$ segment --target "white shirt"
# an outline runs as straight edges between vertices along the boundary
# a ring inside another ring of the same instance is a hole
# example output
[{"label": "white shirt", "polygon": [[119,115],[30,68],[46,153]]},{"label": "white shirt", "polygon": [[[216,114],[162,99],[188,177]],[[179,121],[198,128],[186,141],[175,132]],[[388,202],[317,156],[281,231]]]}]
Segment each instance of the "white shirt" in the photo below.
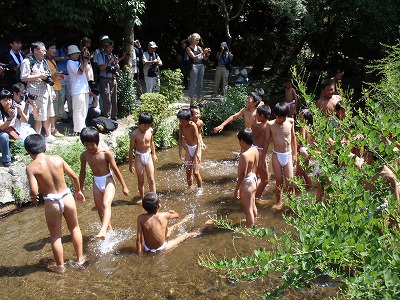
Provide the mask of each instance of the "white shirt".
[{"label": "white shirt", "polygon": [[84,74],[79,75],[78,73],[80,64],[79,61],[69,60],[68,59],[67,65],[68,73],[70,77],[71,91],[71,95],[73,96],[74,95],[88,93],[90,91],[87,77],[85,72],[82,73]]}]

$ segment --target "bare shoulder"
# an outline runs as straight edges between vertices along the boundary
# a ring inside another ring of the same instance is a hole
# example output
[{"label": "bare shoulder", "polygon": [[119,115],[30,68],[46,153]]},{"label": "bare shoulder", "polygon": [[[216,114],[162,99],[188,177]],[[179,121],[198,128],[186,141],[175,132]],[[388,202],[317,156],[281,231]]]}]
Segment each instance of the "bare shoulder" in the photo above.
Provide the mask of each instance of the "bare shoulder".
[{"label": "bare shoulder", "polygon": [[290,124],[294,125],[295,124],[295,120],[293,118],[289,118],[289,116],[287,119]]}]

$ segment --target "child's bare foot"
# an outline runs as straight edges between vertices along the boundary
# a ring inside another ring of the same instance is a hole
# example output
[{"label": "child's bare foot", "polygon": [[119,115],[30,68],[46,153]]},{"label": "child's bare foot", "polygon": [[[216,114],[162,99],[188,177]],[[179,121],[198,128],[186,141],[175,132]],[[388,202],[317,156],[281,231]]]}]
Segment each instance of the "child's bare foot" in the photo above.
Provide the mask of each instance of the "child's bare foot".
[{"label": "child's bare foot", "polygon": [[284,203],[282,202],[280,202],[272,206],[272,209],[278,212],[281,212],[285,207]]},{"label": "child's bare foot", "polygon": [[196,194],[196,196],[199,196],[203,194],[203,188],[198,188]]},{"label": "child's bare foot", "polygon": [[51,272],[57,273],[61,274],[66,272],[66,269],[64,265],[61,265],[51,264],[47,266],[47,269]]},{"label": "child's bare foot", "polygon": [[102,240],[105,240],[106,232],[106,230],[101,230],[95,237]]},{"label": "child's bare foot", "polygon": [[195,237],[200,236],[206,228],[209,228],[214,226],[214,222],[211,220],[207,220],[202,227],[198,228],[193,231],[188,233],[191,236],[188,236],[192,238]]}]

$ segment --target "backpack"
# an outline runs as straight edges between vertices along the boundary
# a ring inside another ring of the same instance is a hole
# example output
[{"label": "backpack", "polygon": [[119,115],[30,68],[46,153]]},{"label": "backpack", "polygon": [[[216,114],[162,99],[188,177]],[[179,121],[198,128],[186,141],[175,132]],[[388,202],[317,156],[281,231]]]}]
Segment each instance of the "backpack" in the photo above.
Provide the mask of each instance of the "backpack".
[{"label": "backpack", "polygon": [[90,125],[93,126],[98,129],[100,133],[106,134],[111,132],[117,129],[118,128],[118,124],[115,120],[109,119],[105,117],[100,116],[100,117],[95,118],[91,121]]}]

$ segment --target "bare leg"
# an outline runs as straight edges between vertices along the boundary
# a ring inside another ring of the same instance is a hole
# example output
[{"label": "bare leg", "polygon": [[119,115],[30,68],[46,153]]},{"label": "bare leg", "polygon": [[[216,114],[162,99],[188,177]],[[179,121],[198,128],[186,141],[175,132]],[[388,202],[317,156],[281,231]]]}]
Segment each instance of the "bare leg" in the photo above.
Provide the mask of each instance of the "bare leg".
[{"label": "bare leg", "polygon": [[198,188],[202,188],[202,179],[200,173],[200,159],[196,157],[195,159],[196,161],[196,165],[194,167],[194,171],[193,173],[197,183]]},{"label": "bare leg", "polygon": [[[263,161],[259,161],[259,164],[257,170],[257,175],[259,176],[260,180],[260,181],[257,187],[255,195],[255,198],[260,198],[265,188],[268,183],[269,176],[268,172],[268,168],[266,163],[265,160]],[[262,151],[263,150],[259,150],[260,155]]]},{"label": "bare leg", "polygon": [[40,121],[34,120],[34,130],[35,130],[37,134],[41,134],[42,125],[42,121]]},{"label": "bare leg", "polygon": [[254,209],[255,205],[255,198],[256,184],[254,180],[250,179],[245,179],[242,184],[240,188],[240,200],[246,216],[246,227],[250,228],[254,225],[255,221],[255,217],[254,212],[257,209]]},{"label": "bare leg", "polygon": [[145,167],[146,171],[147,179],[150,193],[151,192],[156,192],[156,188],[154,176],[154,164],[152,158],[150,157]]},{"label": "bare leg", "polygon": [[194,217],[193,214],[188,214],[190,215],[187,215],[181,220],[177,223],[173,225],[168,227],[167,230],[167,237],[166,235],[167,239],[177,227],[185,223]]},{"label": "bare leg", "polygon": [[63,199],[65,208],[63,214],[67,224],[67,226],[71,234],[72,241],[78,263],[84,263],[83,248],[83,243],[81,231],[79,226],[76,205],[72,195],[68,195]]},{"label": "bare leg", "polygon": [[61,232],[61,214],[59,206],[57,202],[45,201],[45,212],[46,222],[49,230],[50,236],[50,241],[53,254],[57,267],[60,268],[64,265],[63,248],[61,238],[62,233]]},{"label": "bare leg", "polygon": [[49,120],[45,120],[44,122],[43,120],[43,126],[45,130],[46,137],[50,136],[51,134],[51,124]]},{"label": "bare leg", "polygon": [[137,154],[135,157],[135,168],[137,176],[138,183],[138,190],[141,198],[145,197],[144,196],[144,168],[142,162],[141,164],[141,159],[140,154]]},{"label": "bare leg", "polygon": [[115,184],[111,175],[107,179],[106,188],[104,194],[102,194],[95,185],[93,192],[94,194],[94,199],[96,207],[98,210],[99,216],[101,220],[102,225],[101,229],[95,238],[103,239],[104,241],[107,230],[112,230],[111,223],[110,224],[111,216],[111,204],[114,198],[115,194]]},{"label": "bare leg", "polygon": [[188,185],[189,190],[192,187],[193,183],[193,170],[194,158],[192,157],[187,153],[186,152],[185,159],[185,167],[187,179]]},{"label": "bare leg", "polygon": [[278,161],[275,153],[273,153],[272,158],[272,166],[275,177],[276,184],[275,187],[275,195],[277,204],[281,204],[282,202],[282,193],[283,181],[282,176],[283,176],[282,172],[282,168],[279,162]]}]

